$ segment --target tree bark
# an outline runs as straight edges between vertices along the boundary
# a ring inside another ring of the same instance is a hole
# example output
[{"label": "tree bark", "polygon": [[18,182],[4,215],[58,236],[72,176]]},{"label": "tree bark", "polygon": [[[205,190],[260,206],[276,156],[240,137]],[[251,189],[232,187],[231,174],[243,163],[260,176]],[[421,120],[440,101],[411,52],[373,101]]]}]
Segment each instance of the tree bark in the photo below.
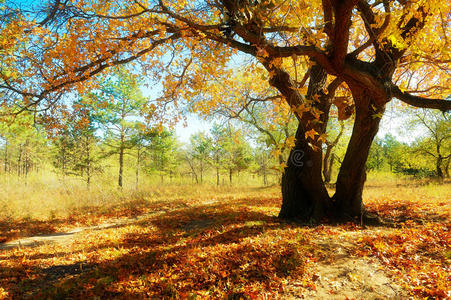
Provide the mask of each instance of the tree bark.
[{"label": "tree bark", "polygon": [[20,144],[19,147],[18,163],[17,164],[17,175],[20,176],[21,174],[21,170],[22,154],[22,144]]},{"label": "tree bark", "polygon": [[366,170],[365,166],[369,153],[372,142],[379,129],[380,117],[384,110],[384,105],[378,105],[376,101],[372,99],[370,93],[363,89],[355,88],[351,88],[356,105],[356,116],[351,138],[337,178],[336,188],[336,192],[333,198],[334,211],[337,218],[345,220],[357,220],[365,216],[362,198],[363,187],[366,179]]},{"label": "tree bark", "polygon": [[449,166],[451,161],[451,157],[448,157],[447,161],[446,161],[444,169],[445,173],[445,175],[448,179],[450,177],[449,172]]},{"label": "tree bark", "polygon": [[5,136],[5,145],[4,162],[4,170],[5,174],[9,171],[8,164],[8,140]]},{"label": "tree bark", "polygon": [[139,176],[140,166],[141,154],[141,150],[139,146],[138,145],[137,152],[136,170],[135,175],[135,189],[138,190],[139,186]]},{"label": "tree bark", "polygon": [[333,166],[335,159],[335,155],[333,152],[331,155],[330,153],[330,158],[327,159],[327,161],[325,157],[324,161],[325,165],[327,162],[327,167],[326,164],[323,168],[324,183],[330,183],[332,174]]},{"label": "tree bark", "polygon": [[87,180],[87,187],[89,190],[91,179],[91,171],[90,152],[89,137],[87,136],[85,141],[86,143],[86,162]]},{"label": "tree bark", "polygon": [[123,132],[121,132],[120,140],[119,159],[119,170],[118,183],[119,187],[121,187],[122,189],[123,183],[123,165],[124,155],[124,151],[125,145],[124,147],[125,136]]},{"label": "tree bark", "polygon": [[436,168],[437,176],[439,180],[443,180],[444,178],[444,174],[442,168],[442,166],[443,158],[439,152],[436,161]]},{"label": "tree bark", "polygon": [[[279,217],[286,219],[294,219],[301,222],[314,223],[320,222],[327,214],[330,203],[330,198],[324,183],[321,172],[323,156],[321,148],[321,142],[314,140],[308,141],[305,135],[308,130],[313,129],[320,135],[325,133],[331,103],[329,98],[321,92],[326,82],[327,74],[319,65],[314,65],[310,71],[310,80],[306,98],[312,100],[316,97],[322,97],[322,101],[311,101],[314,108],[322,112],[318,121],[309,113],[305,113],[298,117],[299,122],[295,138],[296,138],[295,147],[291,150],[287,165],[282,176],[282,197],[283,201]],[[280,91],[288,90],[282,81],[272,81]],[[302,99],[293,99],[300,96],[296,94],[290,94],[291,101],[302,102]]]},{"label": "tree bark", "polygon": [[299,124],[296,134],[296,140],[295,147],[291,150],[288,162],[282,177],[282,197],[283,201],[279,217],[286,219],[294,219],[303,222],[310,222],[315,223],[320,221],[326,214],[329,204],[330,199],[321,176],[322,164],[322,153],[320,150],[314,151],[308,144],[306,140],[304,131]]},{"label": "tree bark", "polygon": [[217,165],[216,170],[216,177],[217,181],[216,179],[217,183],[217,186],[221,185],[220,184],[219,168]]}]

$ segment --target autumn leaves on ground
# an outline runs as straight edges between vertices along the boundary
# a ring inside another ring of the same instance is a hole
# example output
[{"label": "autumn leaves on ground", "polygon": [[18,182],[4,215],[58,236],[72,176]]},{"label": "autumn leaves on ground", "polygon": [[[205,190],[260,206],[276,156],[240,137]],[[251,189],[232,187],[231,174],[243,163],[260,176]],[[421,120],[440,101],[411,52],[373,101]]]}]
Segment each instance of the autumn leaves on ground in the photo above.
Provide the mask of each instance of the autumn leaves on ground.
[{"label": "autumn leaves on ground", "polygon": [[[31,197],[26,203],[10,201],[3,209],[31,207],[34,213],[27,216],[14,215],[1,220],[0,271],[0,298],[107,298],[224,299],[275,299],[309,298],[320,299],[342,299],[445,298],[450,297],[451,224],[449,220],[451,182],[440,185],[433,182],[406,180],[373,180],[368,182],[364,197],[367,207],[385,217],[387,226],[369,227],[354,224],[311,226],[282,222],[276,218],[281,202],[279,187],[255,188],[188,186],[153,187],[139,192],[93,191],[88,195],[77,189],[43,190],[44,197],[60,194],[59,202],[46,212],[50,199],[42,199],[36,204]],[[20,243],[16,240],[35,235],[35,240]]]}]

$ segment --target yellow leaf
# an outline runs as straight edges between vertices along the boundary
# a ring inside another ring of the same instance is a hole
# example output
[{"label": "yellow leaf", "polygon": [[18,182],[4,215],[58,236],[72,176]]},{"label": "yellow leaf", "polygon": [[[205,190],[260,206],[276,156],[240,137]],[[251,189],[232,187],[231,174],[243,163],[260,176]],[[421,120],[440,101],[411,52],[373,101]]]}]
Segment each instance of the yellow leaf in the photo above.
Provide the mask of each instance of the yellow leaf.
[{"label": "yellow leaf", "polygon": [[308,139],[306,138],[314,139],[317,134],[318,136],[318,133],[313,129],[310,130],[305,133],[305,138]]},{"label": "yellow leaf", "polygon": [[326,142],[327,135],[325,134],[321,134],[318,138],[317,140],[324,143]]}]

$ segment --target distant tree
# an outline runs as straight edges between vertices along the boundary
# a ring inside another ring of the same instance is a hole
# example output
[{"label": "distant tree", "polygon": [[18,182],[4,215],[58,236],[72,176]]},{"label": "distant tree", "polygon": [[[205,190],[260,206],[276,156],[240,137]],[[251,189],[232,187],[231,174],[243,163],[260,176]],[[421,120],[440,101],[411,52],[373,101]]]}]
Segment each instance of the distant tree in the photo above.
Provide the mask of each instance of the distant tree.
[{"label": "distant tree", "polygon": [[200,183],[203,183],[203,175],[205,171],[211,162],[213,147],[211,138],[204,132],[200,132],[193,134],[190,138],[189,153],[189,162],[193,172],[195,172],[194,163],[197,163],[198,167],[198,171],[200,176]]},{"label": "distant tree", "polygon": [[92,117],[104,128],[106,136],[105,141],[110,149],[107,153],[107,155],[117,154],[119,163],[118,180],[119,187],[123,187],[124,158],[126,151],[132,148],[133,133],[138,124],[145,124],[139,118],[142,109],[147,101],[140,89],[140,78],[121,67],[116,69],[112,76],[102,77],[100,84],[100,89],[87,95],[91,101],[92,108],[96,110]]},{"label": "distant tree", "polygon": [[179,149],[180,145],[178,145],[177,141],[173,134],[166,129],[163,129],[162,131],[152,137],[148,146],[147,147],[149,150],[150,161],[146,167],[147,170],[153,172],[158,172],[160,176],[162,182],[164,182],[165,175],[169,175],[171,179],[175,175],[175,171],[180,164],[181,160],[181,156],[178,149]]},{"label": "distant tree", "polygon": [[251,148],[245,139],[243,134],[241,130],[234,128],[230,123],[224,128],[224,133],[226,138],[223,140],[224,156],[224,168],[228,169],[229,175],[229,181],[231,185],[232,183],[233,172],[239,172],[248,168],[252,160],[252,153]]},{"label": "distant tree", "polygon": [[432,111],[420,110],[414,113],[414,117],[411,122],[415,127],[423,129],[424,136],[417,139],[413,146],[412,152],[426,156],[427,156],[434,161],[436,175],[439,179],[443,179],[445,176],[449,176],[449,161],[451,157],[451,115],[447,113],[436,112]]},{"label": "distant tree", "polygon": [[265,186],[268,185],[268,176],[271,170],[271,169],[275,169],[274,166],[274,158],[271,154],[271,150],[264,146],[265,145],[260,145],[260,146],[254,149],[253,158],[254,156],[256,167],[257,165],[257,171],[263,178],[263,183]]},{"label": "distant tree", "polygon": [[211,165],[215,168],[216,174],[216,183],[219,187],[220,183],[220,171],[223,167],[224,161],[225,149],[223,148],[224,140],[225,140],[224,131],[222,126],[216,123],[213,126],[210,131],[211,137],[212,148],[211,153]]},{"label": "distant tree", "polygon": [[4,122],[0,122],[0,136],[3,140],[3,168],[4,172],[12,173],[14,171],[19,176],[27,177],[30,171],[37,168],[46,155],[45,147],[46,145],[46,134],[42,127],[38,125],[34,122],[34,116],[29,113],[10,119],[6,118]]},{"label": "distant tree", "polygon": [[382,142],[383,141],[377,138],[373,141],[373,143],[371,147],[366,166],[368,171],[376,170],[380,170],[382,167],[385,160],[384,159],[384,150]]},{"label": "distant tree", "polygon": [[159,134],[158,130],[151,130],[147,128],[142,123],[138,123],[135,127],[131,139],[131,143],[136,151],[135,181],[135,186],[138,190],[139,186],[140,171],[146,158],[149,154],[151,144],[153,139],[157,139]]}]

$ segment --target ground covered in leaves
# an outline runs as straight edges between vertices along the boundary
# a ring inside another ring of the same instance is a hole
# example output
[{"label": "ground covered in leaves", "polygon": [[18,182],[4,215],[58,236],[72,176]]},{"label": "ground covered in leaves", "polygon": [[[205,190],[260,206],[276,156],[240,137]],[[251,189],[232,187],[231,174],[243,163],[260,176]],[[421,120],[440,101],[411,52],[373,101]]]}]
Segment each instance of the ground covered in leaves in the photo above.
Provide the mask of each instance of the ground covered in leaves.
[{"label": "ground covered in leaves", "polygon": [[[276,218],[281,200],[277,188],[262,189],[249,194],[222,194],[201,198],[173,199],[169,201],[148,199],[117,206],[105,213],[86,210],[69,218],[42,222],[27,220],[0,223],[4,244],[0,244],[0,298],[54,298],[63,299],[110,298],[203,299],[207,298],[288,299],[298,298],[317,299],[366,299],[451,298],[451,261],[450,182],[440,186],[405,185],[388,187],[369,184],[365,196],[367,207],[391,221],[391,226],[367,227],[351,224],[308,227],[282,222]],[[44,235],[28,243],[14,242],[19,236]]]}]

